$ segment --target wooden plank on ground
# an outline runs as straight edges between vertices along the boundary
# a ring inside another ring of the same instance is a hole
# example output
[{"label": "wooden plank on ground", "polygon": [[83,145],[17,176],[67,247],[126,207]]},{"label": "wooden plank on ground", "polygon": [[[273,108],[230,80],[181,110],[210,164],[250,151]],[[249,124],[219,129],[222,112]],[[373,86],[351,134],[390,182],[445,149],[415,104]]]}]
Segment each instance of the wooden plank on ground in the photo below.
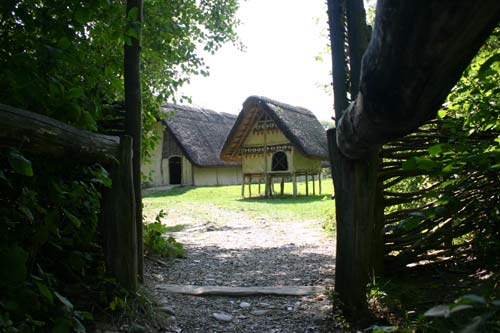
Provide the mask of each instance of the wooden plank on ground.
[{"label": "wooden plank on ground", "polygon": [[185,285],[165,284],[161,284],[156,286],[157,289],[169,293],[187,294],[197,296],[241,296],[264,295],[291,296],[304,296],[322,294],[326,292],[326,288],[322,286],[278,286],[256,287],[244,287],[222,286],[207,286]]}]

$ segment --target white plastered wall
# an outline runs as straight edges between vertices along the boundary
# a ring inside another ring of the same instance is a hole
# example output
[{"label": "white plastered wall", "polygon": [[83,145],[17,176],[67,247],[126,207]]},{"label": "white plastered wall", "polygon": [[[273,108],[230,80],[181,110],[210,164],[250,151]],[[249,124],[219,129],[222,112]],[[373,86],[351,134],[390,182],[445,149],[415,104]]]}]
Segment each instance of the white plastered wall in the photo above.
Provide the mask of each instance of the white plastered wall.
[{"label": "white plastered wall", "polygon": [[146,177],[143,181],[144,186],[149,187],[161,186],[163,181],[162,176],[162,163],[163,137],[164,134],[162,122],[157,122],[154,126],[153,130],[155,131],[159,138],[159,140],[152,154],[151,159],[148,163],[143,162],[141,167],[143,175]]}]

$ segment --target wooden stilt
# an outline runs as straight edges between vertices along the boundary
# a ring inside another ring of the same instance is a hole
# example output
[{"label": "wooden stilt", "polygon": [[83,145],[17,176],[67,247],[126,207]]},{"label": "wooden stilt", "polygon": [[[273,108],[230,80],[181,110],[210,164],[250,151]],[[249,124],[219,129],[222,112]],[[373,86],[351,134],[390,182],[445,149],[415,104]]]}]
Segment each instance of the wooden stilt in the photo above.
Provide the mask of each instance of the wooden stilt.
[{"label": "wooden stilt", "polygon": [[305,175],[306,185],[306,196],[310,195],[309,194],[309,189],[308,178],[308,174],[306,171]]},{"label": "wooden stilt", "polygon": [[251,199],[252,195],[251,190],[252,180],[252,176],[249,176],[248,188],[249,192],[249,196]]},{"label": "wooden stilt", "polygon": [[323,194],[322,193],[322,174],[321,170],[320,170],[318,178],[319,184],[319,195]]},{"label": "wooden stilt", "polygon": [[312,184],[313,192],[313,196],[315,196],[315,174],[312,174]]},{"label": "wooden stilt", "polygon": [[271,190],[271,196],[273,196],[275,194],[274,185],[273,177],[271,176],[270,175]]},{"label": "wooden stilt", "polygon": [[245,182],[246,176],[244,173],[242,179],[242,184],[241,195],[244,199],[245,196],[244,195]]},{"label": "wooden stilt", "polygon": [[258,181],[258,193],[260,197],[261,194],[261,185],[262,177],[260,174]]},{"label": "wooden stilt", "polygon": [[280,190],[281,194],[279,195],[283,196],[284,194],[284,181],[285,177],[283,175],[281,179]]},{"label": "wooden stilt", "polygon": [[294,171],[292,179],[293,183],[293,197],[296,197],[297,195],[297,189],[296,178],[296,174]]}]

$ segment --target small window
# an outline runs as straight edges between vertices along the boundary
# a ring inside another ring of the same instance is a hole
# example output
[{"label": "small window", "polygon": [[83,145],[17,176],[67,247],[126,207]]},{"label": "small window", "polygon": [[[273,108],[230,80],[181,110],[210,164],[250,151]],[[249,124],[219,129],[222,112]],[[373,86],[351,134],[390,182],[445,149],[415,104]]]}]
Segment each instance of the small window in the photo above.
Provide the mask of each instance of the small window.
[{"label": "small window", "polygon": [[273,155],[272,162],[272,171],[287,171],[288,169],[288,163],[286,154],[283,152],[277,152]]}]

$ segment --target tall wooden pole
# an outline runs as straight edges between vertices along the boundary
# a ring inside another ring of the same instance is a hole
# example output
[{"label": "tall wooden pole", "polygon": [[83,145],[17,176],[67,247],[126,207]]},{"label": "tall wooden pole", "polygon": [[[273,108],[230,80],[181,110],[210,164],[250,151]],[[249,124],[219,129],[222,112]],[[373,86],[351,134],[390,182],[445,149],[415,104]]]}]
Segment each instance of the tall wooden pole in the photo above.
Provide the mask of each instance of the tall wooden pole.
[{"label": "tall wooden pole", "polygon": [[[368,317],[368,309],[366,299],[367,284],[370,272],[370,260],[371,238],[374,221],[374,196],[376,181],[376,155],[368,156],[359,160],[352,160],[342,154],[337,147],[335,127],[327,132],[336,199],[337,249],[335,284],[335,289],[344,305],[345,312],[353,318],[361,322]],[[344,0],[328,0],[328,7],[332,55],[333,83],[335,103],[335,118],[339,120],[348,107],[346,80],[346,58],[344,48],[346,39],[345,26],[346,8]],[[350,71],[351,87],[358,88],[360,68],[362,33],[365,27],[361,26],[364,9],[361,0],[348,1],[347,13],[349,40],[354,45],[349,44],[350,54],[354,57],[349,64]],[[351,96],[358,93],[351,90]]]},{"label": "tall wooden pole", "polygon": [[[141,26],[143,19],[143,0],[127,0],[126,10],[127,20],[127,25],[126,29],[127,35],[126,42],[124,48],[124,71],[126,124],[125,133],[133,138],[133,184],[135,195],[136,214],[135,219],[137,227],[137,251],[138,261],[137,259],[139,280],[143,281],[143,238],[141,180],[142,124],[142,98],[140,68],[141,46]],[[132,35],[130,31],[136,31]]]}]

